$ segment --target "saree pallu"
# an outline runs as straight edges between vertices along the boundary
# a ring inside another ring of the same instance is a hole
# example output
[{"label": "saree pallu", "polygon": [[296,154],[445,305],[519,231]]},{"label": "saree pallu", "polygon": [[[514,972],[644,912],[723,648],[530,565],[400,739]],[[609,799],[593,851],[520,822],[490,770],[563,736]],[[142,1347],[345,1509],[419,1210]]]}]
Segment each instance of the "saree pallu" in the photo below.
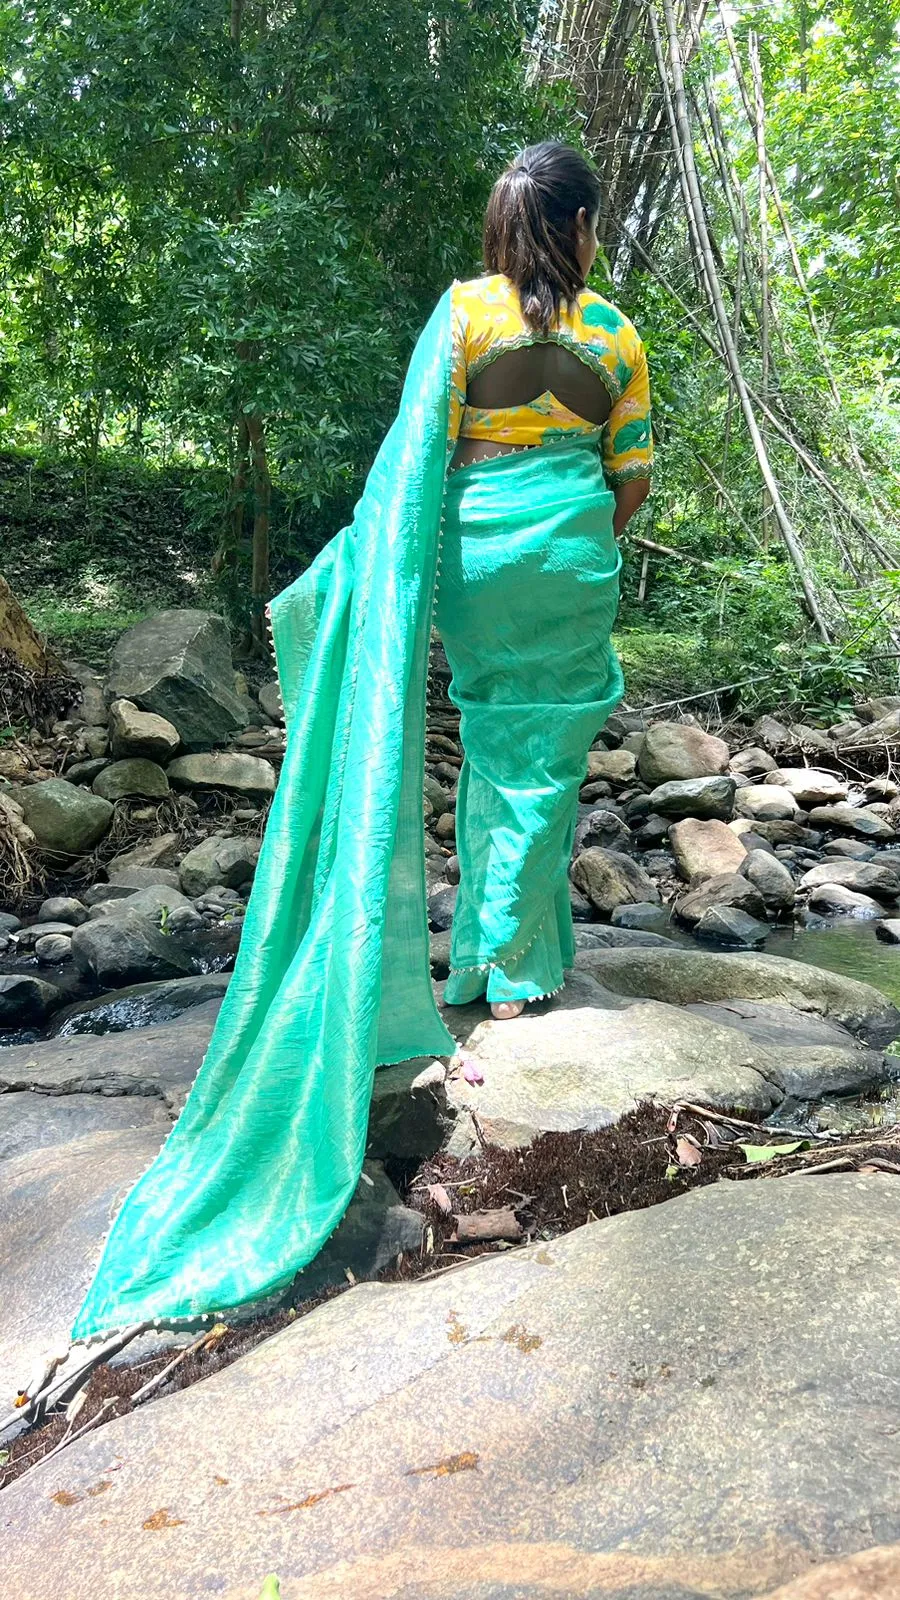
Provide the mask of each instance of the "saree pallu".
[{"label": "saree pallu", "polygon": [[624,692],[621,669],[610,639],[617,608],[621,558],[613,533],[614,495],[606,486],[596,444],[564,442],[485,460],[452,472],[447,483],[436,621],[452,671],[450,695],[460,711],[464,754],[456,806],[456,838],[461,874],[451,939],[451,973],[443,995],[449,1004],[462,1004],[486,993],[488,1001],[540,998],[558,990],[574,958],[568,867],[589,746]]}]

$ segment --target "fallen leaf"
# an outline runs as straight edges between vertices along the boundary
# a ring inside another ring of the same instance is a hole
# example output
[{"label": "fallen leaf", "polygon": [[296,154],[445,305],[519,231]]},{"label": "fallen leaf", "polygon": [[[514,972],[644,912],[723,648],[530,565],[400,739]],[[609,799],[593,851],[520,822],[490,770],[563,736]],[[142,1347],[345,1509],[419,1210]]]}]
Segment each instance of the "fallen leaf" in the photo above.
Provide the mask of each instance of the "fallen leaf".
[{"label": "fallen leaf", "polygon": [[681,1136],[676,1141],[676,1158],[679,1166],[690,1167],[698,1165],[702,1159],[701,1150],[693,1139],[687,1136]]},{"label": "fallen leaf", "polygon": [[444,1215],[449,1215],[453,1208],[451,1199],[446,1189],[441,1184],[429,1184],[426,1189],[429,1197]]},{"label": "fallen leaf", "polygon": [[809,1148],[809,1141],[801,1139],[782,1145],[755,1145],[738,1142],[739,1147],[744,1153],[747,1162],[753,1164],[765,1163],[781,1156],[786,1156]]},{"label": "fallen leaf", "polygon": [[142,1525],[145,1530],[152,1531],[158,1531],[183,1525],[182,1520],[171,1518],[167,1508],[161,1508],[146,1519]]},{"label": "fallen leaf", "polygon": [[269,1574],[264,1581],[263,1587],[257,1600],[281,1600],[281,1596],[280,1583],[278,1577],[274,1574]]},{"label": "fallen leaf", "polygon": [[470,1057],[466,1057],[463,1062],[463,1076],[465,1081],[472,1085],[480,1085],[484,1083],[484,1075],[476,1061]]}]

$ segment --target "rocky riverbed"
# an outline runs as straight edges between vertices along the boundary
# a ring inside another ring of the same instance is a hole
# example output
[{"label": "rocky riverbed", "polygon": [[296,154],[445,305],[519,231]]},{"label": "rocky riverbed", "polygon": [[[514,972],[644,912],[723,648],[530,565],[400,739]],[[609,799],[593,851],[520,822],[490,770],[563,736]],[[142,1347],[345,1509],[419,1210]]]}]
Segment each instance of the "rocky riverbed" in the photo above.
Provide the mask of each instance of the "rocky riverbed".
[{"label": "rocky riverbed", "polygon": [[[0,1495],[6,1537],[20,1554],[11,1597],[225,1593],[256,1598],[266,1569],[280,1570],[290,1595],[637,1594],[655,1597],[767,1593],[819,1561],[899,1539],[892,1439],[900,1404],[885,1341],[896,1322],[899,1190],[885,1171],[711,1187],[643,1213],[598,1220],[549,1245],[539,1239],[427,1284],[352,1289],[207,1382],[89,1435]],[[306,1292],[369,1277],[431,1250],[423,1214],[406,1203],[405,1175],[441,1152],[463,1160],[486,1144],[516,1154],[548,1132],[578,1134],[613,1124],[643,1102],[690,1103],[819,1132],[835,1126],[833,1110],[890,1094],[900,1019],[900,789],[891,776],[900,744],[900,700],[861,703],[853,719],[824,729],[763,719],[710,731],[689,718],[619,711],[591,750],[570,876],[579,956],[565,991],[511,1024],[493,1022],[482,1005],[446,1010],[461,1053],[449,1063],[422,1059],[376,1073],[366,1173],[347,1219],[306,1281]],[[234,675],[224,624],[202,612],[167,612],[122,637],[105,678],[76,665],[83,697],[62,722],[0,750],[0,862],[8,887],[0,924],[0,1400],[10,1401],[67,1333],[118,1199],[152,1158],[190,1089],[227,983],[284,742],[277,686]],[[424,800],[434,981],[445,978],[457,881],[453,809],[462,753],[440,652],[435,653]],[[767,952],[870,928],[876,985],[855,975]]]}]

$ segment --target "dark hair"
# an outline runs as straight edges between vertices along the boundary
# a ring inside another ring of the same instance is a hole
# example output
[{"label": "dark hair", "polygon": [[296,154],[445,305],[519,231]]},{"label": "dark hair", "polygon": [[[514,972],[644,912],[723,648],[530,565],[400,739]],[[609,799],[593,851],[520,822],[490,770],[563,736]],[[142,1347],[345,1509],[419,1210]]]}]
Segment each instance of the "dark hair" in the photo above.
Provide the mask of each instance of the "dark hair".
[{"label": "dark hair", "polygon": [[560,143],[549,141],[526,148],[518,154],[493,186],[486,210],[483,242],[486,270],[505,274],[516,286],[526,321],[544,334],[558,317],[561,301],[572,304],[585,284],[576,253],[576,214],[583,207],[589,220],[599,211],[602,192],[600,181],[587,160],[577,150]]}]

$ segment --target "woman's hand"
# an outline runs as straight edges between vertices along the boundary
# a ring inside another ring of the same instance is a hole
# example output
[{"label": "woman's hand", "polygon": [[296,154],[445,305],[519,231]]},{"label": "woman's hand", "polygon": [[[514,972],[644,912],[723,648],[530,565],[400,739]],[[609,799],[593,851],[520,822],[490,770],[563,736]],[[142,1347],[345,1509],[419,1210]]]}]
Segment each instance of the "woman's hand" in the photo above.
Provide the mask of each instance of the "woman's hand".
[{"label": "woman's hand", "polygon": [[613,529],[616,540],[620,539],[629,521],[644,502],[649,494],[650,484],[648,478],[636,478],[622,485],[615,490],[615,510],[613,522]]}]

